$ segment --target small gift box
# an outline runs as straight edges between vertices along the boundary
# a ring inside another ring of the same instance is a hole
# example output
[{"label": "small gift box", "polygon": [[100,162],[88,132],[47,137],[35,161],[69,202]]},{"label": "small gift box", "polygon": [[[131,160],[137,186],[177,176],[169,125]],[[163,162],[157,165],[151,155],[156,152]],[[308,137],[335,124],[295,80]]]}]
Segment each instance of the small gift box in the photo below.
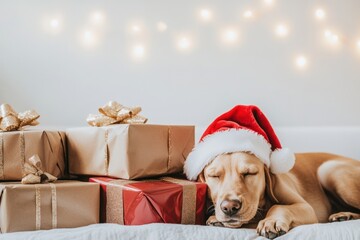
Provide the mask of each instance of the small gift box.
[{"label": "small gift box", "polygon": [[0,183],[0,228],[2,233],[10,232],[48,229],[57,228],[68,228],[84,226],[97,223],[99,222],[99,184],[86,182],[72,181],[67,181],[63,180],[55,183],[39,184],[24,184],[12,182]]},{"label": "small gift box", "polygon": [[167,177],[159,179],[138,181],[124,180],[120,180],[104,177],[89,178],[89,182],[96,182],[101,184],[101,222],[122,224],[127,225],[137,225],[153,223],[205,224],[205,220],[204,211],[206,199],[207,185],[203,183],[195,182]]},{"label": "small gift box", "polygon": [[194,145],[194,126],[180,126],[132,124],[119,124],[102,127],[87,127],[67,129],[66,133],[68,150],[69,170],[71,174],[99,176],[107,176],[125,179],[133,179],[182,172],[184,162]]},{"label": "small gift box", "polygon": [[0,181],[5,180],[21,180],[25,172],[25,162],[34,155],[38,155],[40,161],[37,165],[41,165],[41,170],[60,178],[64,175],[66,154],[65,133],[58,131],[34,130],[27,130],[23,131],[24,127],[38,125],[37,119],[41,116],[34,110],[29,110],[18,114],[9,104],[0,104]]},{"label": "small gift box", "polygon": [[66,151],[65,136],[65,132],[44,130],[27,130],[21,131],[0,132],[0,180],[21,180],[23,176],[25,168],[24,167],[26,161],[32,156],[36,154],[40,157],[42,164],[42,169],[58,178],[64,177],[65,171],[65,157]]}]

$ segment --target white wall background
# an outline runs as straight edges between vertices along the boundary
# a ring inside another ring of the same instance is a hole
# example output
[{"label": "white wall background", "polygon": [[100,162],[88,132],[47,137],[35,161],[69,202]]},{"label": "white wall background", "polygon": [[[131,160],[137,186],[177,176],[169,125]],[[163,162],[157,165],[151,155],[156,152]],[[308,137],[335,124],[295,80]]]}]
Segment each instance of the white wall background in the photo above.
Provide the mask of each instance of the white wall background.
[{"label": "white wall background", "polygon": [[[341,126],[360,125],[360,52],[356,50],[355,43],[360,37],[360,0],[276,0],[273,8],[265,8],[261,0],[194,1],[144,0],[121,1],[111,0],[104,1],[90,0],[85,1],[61,0],[0,0],[0,103],[8,102],[18,111],[34,108],[41,114],[40,122],[45,125],[77,126],[86,124],[85,119],[89,113],[96,113],[98,107],[113,99],[129,106],[138,105],[143,106],[143,114],[149,118],[151,123],[162,123],[207,125],[217,116],[237,104],[258,104],[276,126]],[[234,26],[240,30],[240,43],[236,46],[228,46],[221,41],[219,33],[225,26]],[[175,40],[177,35],[184,32],[188,33],[194,38],[194,45],[187,54],[177,50]],[[91,28],[99,35],[99,43],[92,48],[86,48],[78,38],[81,31]],[[342,38],[341,46],[334,48],[325,43],[323,33],[328,27],[337,31]],[[146,46],[146,57],[140,62],[134,61],[129,54],[132,43],[143,42]],[[277,38],[272,31],[277,22],[286,22],[290,27],[290,35],[284,39]],[[214,13],[214,21],[204,24],[197,17],[197,11],[203,7],[210,7]],[[54,35],[44,27],[53,16],[61,16],[61,31]],[[94,27],[89,23],[89,16],[98,9],[105,14],[106,20],[102,26]],[[307,69],[300,71],[293,64],[294,55],[304,53],[310,59]],[[136,21],[143,24],[145,32],[139,36],[132,36],[128,31],[129,25]],[[242,12],[249,7],[261,15],[249,22],[242,19]],[[319,22],[314,17],[314,10],[319,6],[323,7],[328,15],[325,21]],[[161,33],[157,31],[156,24],[159,20],[168,23],[168,31]]]}]

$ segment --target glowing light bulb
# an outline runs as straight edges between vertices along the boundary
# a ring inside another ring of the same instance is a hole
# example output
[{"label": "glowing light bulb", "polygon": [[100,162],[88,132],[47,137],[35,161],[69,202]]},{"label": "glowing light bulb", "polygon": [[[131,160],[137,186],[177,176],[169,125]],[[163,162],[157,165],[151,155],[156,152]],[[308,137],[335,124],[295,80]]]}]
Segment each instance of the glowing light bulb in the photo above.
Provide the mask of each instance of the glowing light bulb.
[{"label": "glowing light bulb", "polygon": [[320,20],[324,19],[326,15],[325,11],[322,9],[320,8],[316,10],[315,13],[316,18]]},{"label": "glowing light bulb", "polygon": [[98,11],[96,12],[94,12],[91,17],[91,21],[95,24],[99,25],[103,23],[105,19],[105,15],[102,12]]},{"label": "glowing light bulb", "polygon": [[132,49],[132,54],[134,58],[140,59],[144,57],[145,55],[145,49],[144,45],[140,44],[135,45]]},{"label": "glowing light bulb", "polygon": [[239,36],[238,30],[237,32],[235,29],[228,29],[224,31],[223,36],[223,40],[228,43],[233,43],[237,41]]},{"label": "glowing light bulb", "polygon": [[179,49],[184,50],[186,50],[190,48],[191,46],[191,40],[187,37],[182,37],[178,40],[177,44]]},{"label": "glowing light bulb", "polygon": [[302,55],[300,55],[296,57],[295,62],[296,66],[300,69],[304,69],[307,65],[308,61],[306,57]]},{"label": "glowing light bulb", "polygon": [[264,3],[267,5],[271,5],[275,2],[272,0],[264,0]]},{"label": "glowing light bulb", "polygon": [[283,24],[278,24],[275,29],[275,33],[280,37],[286,37],[288,35],[289,31],[287,26]]},{"label": "glowing light bulb", "polygon": [[328,43],[332,45],[337,45],[340,41],[340,37],[336,34],[332,33],[330,30],[326,30],[324,33],[324,35]]},{"label": "glowing light bulb", "polygon": [[208,9],[202,9],[199,14],[202,20],[206,21],[210,21],[212,17],[212,12]]},{"label": "glowing light bulb", "polygon": [[357,43],[357,47],[360,51],[360,40],[359,39]]},{"label": "glowing light bulb", "polygon": [[332,35],[331,40],[333,43],[338,43],[339,39],[339,36],[337,35]]},{"label": "glowing light bulb", "polygon": [[248,10],[244,12],[243,17],[246,18],[252,18],[254,16],[253,11],[249,10]]},{"label": "glowing light bulb", "polygon": [[140,33],[142,31],[141,27],[137,25],[133,25],[131,28],[132,32],[135,33]]},{"label": "glowing light bulb", "polygon": [[325,37],[327,38],[331,38],[332,34],[331,31],[327,30],[324,32]]},{"label": "glowing light bulb", "polygon": [[89,30],[85,30],[87,31],[84,31],[82,36],[82,40],[84,44],[84,45],[88,46],[92,46],[96,44],[96,36],[94,32]]},{"label": "glowing light bulb", "polygon": [[167,24],[163,22],[158,22],[157,24],[157,28],[159,32],[163,32],[167,30]]},{"label": "glowing light bulb", "polygon": [[60,26],[60,20],[56,18],[52,18],[54,19],[51,19],[50,24],[51,28],[54,29],[58,29]]}]

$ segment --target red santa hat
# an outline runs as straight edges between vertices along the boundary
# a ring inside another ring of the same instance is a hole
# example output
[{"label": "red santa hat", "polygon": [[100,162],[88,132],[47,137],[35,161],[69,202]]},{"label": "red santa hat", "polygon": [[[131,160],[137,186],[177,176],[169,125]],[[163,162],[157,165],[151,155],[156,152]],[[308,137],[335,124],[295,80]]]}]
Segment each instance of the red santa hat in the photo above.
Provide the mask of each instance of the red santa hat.
[{"label": "red santa hat", "polygon": [[280,143],[269,121],[257,106],[250,106],[238,105],[229,111],[223,114],[214,120],[204,132],[199,142],[188,156],[185,162],[184,171],[188,179],[192,180],[196,180],[198,176],[207,165],[217,156],[224,153],[241,152],[248,152],[253,154],[263,162],[269,168],[271,172],[275,174],[288,172],[295,165],[295,156],[288,148],[282,148]]}]

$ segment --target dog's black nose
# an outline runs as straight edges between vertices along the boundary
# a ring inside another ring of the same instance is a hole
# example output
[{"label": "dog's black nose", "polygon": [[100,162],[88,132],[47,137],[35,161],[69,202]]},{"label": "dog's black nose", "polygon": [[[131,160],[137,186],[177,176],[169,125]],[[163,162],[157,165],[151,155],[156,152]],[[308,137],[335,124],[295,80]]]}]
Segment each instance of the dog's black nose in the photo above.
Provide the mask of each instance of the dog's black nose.
[{"label": "dog's black nose", "polygon": [[241,206],[241,202],[237,200],[225,200],[221,202],[220,207],[221,209],[226,215],[231,216],[235,214],[240,210]]}]

